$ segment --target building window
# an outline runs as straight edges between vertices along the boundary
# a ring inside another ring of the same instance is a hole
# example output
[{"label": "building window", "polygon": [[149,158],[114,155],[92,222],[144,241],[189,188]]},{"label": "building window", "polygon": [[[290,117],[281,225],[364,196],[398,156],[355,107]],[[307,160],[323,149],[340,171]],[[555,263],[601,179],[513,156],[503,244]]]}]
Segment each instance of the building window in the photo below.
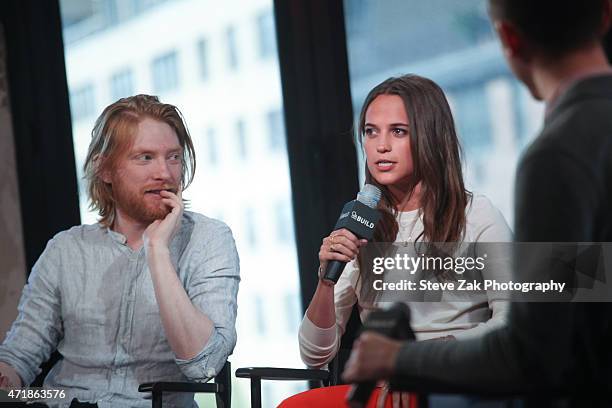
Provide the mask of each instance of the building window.
[{"label": "building window", "polygon": [[238,57],[237,40],[236,36],[236,32],[235,27],[231,26],[226,29],[225,37],[226,37],[227,62],[230,69],[235,70],[237,69],[239,64]]},{"label": "building window", "polygon": [[275,202],[274,209],[274,214],[277,240],[281,243],[290,242],[293,238],[294,240],[293,221],[290,207],[286,201]]},{"label": "building window", "polygon": [[266,114],[266,118],[268,135],[269,146],[271,150],[285,150],[286,142],[285,128],[284,123],[284,119],[281,110],[272,110]]},{"label": "building window", "polygon": [[255,211],[251,208],[247,208],[245,211],[245,228],[246,238],[248,243],[251,247],[255,247],[257,243],[257,237],[255,223],[255,215],[256,217]]},{"label": "building window", "polygon": [[200,39],[197,44],[197,54],[199,69],[199,75],[202,80],[207,80],[210,74],[209,59],[209,47],[207,39]]},{"label": "building window", "polygon": [[113,101],[117,100],[124,97],[131,96],[134,91],[132,71],[130,69],[126,69],[116,73],[112,75],[110,84],[111,90],[111,97]]},{"label": "building window", "polygon": [[264,336],[266,333],[266,318],[264,305],[264,301],[260,295],[254,295],[254,306],[256,330],[260,336]]},{"label": "building window", "polygon": [[236,123],[236,141],[238,152],[239,158],[246,159],[248,155],[247,147],[247,143],[245,131],[245,126],[244,121],[240,119]]},{"label": "building window", "polygon": [[286,313],[286,317],[287,331],[291,332],[295,331],[299,326],[300,321],[301,317],[299,307],[297,294],[293,292],[289,292],[284,295],[284,308]]},{"label": "building window", "polygon": [[178,88],[179,83],[178,70],[178,58],[176,50],[157,57],[153,60],[152,65],[153,89],[159,93],[170,91]]},{"label": "building window", "polygon": [[454,93],[456,104],[456,120],[462,145],[468,153],[474,151],[481,152],[491,147],[492,143],[491,134],[491,130],[488,107],[483,101],[487,101],[486,94],[482,84],[471,86],[466,86]]},{"label": "building window", "polygon": [[95,100],[93,84],[87,84],[74,90],[70,94],[70,102],[72,119],[76,121],[90,116],[95,113]]},{"label": "building window", "polygon": [[208,162],[212,167],[218,163],[218,153],[216,139],[216,133],[213,128],[209,128],[206,133],[205,137],[205,141],[207,148],[208,158]]},{"label": "building window", "polygon": [[262,12],[256,17],[258,45],[258,49],[260,58],[266,58],[276,54],[276,41],[274,29],[275,28],[273,14],[271,9],[267,9]]}]

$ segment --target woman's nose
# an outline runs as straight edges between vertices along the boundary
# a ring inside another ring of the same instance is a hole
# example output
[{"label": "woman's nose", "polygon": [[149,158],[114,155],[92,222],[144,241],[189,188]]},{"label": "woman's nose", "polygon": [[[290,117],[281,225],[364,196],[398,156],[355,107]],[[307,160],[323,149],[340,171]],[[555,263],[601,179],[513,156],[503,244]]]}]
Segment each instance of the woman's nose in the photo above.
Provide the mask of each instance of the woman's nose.
[{"label": "woman's nose", "polygon": [[387,135],[383,134],[378,139],[377,152],[381,153],[383,152],[387,152],[391,150],[391,147],[389,138]]}]

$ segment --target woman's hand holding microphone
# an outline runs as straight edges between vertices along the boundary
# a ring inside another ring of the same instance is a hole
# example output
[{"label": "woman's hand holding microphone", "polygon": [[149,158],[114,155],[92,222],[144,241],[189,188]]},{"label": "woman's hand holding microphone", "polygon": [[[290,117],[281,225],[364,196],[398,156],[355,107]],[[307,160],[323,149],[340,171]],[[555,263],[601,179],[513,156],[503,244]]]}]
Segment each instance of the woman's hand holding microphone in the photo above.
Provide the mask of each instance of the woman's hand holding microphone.
[{"label": "woman's hand holding microphone", "polygon": [[329,261],[335,260],[347,263],[355,259],[358,254],[361,247],[367,244],[367,240],[359,238],[349,230],[344,228],[334,231],[327,237],[323,239],[319,254],[320,265],[318,273],[321,282],[332,286],[334,282],[322,279]]}]

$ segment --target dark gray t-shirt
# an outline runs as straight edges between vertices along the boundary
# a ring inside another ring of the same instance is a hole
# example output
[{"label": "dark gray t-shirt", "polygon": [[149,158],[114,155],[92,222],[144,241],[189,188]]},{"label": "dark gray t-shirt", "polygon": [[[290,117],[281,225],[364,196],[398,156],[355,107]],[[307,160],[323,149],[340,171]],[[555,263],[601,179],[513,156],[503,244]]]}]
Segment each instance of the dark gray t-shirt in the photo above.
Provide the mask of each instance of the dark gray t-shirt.
[{"label": "dark gray t-shirt", "polygon": [[[612,334],[612,303],[512,303],[507,326],[489,333],[480,338],[466,341],[408,343],[402,348],[396,364],[399,375],[440,381],[478,391],[504,391],[555,388],[565,390],[609,390],[612,386],[612,352],[609,345]],[[516,191],[515,239],[519,242],[612,242],[612,76],[603,75],[585,79],[573,84],[560,97],[547,118],[542,132],[523,156],[517,170]],[[534,278],[555,273],[549,270],[522,270],[518,271]]]}]

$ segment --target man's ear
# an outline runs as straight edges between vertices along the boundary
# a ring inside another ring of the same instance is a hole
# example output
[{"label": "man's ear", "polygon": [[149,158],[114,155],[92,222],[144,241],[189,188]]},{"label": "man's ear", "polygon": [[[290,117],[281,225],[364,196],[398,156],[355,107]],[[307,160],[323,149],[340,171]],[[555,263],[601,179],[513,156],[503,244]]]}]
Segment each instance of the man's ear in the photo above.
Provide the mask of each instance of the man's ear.
[{"label": "man's ear", "polygon": [[108,170],[104,170],[100,173],[102,181],[107,184],[111,184],[111,180],[112,180],[111,176],[111,172]]},{"label": "man's ear", "polygon": [[515,58],[518,56],[524,56],[526,49],[526,45],[524,38],[514,25],[506,21],[499,20],[494,22],[494,27],[502,45],[503,50],[507,57]]},{"label": "man's ear", "polygon": [[100,178],[104,183],[111,184],[112,179],[111,174],[111,172],[107,167],[105,163],[103,163],[102,156],[97,156],[94,158],[95,166],[99,168],[98,169],[103,165],[103,169],[99,172]]}]

